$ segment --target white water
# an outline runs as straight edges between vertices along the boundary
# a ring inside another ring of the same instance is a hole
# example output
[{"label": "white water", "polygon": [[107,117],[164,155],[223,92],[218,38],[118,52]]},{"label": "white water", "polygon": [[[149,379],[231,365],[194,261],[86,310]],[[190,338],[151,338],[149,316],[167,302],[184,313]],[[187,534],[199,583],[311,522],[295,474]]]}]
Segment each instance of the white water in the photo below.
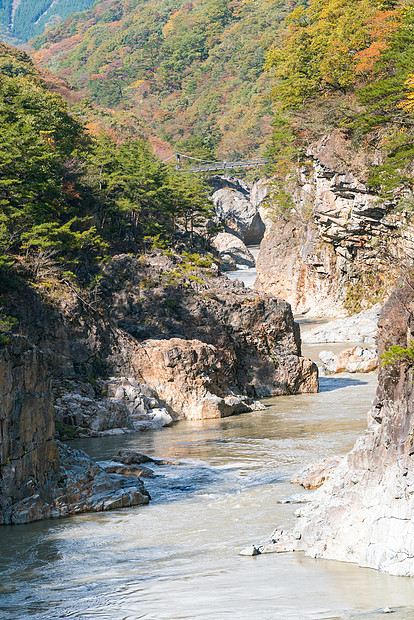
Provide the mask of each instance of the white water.
[{"label": "white water", "polygon": [[[246,286],[250,288],[254,288],[254,284],[257,276],[256,267],[249,269],[238,269],[240,270],[226,272],[226,276],[233,280],[239,279],[239,280],[243,281]],[[248,248],[256,261],[259,252],[260,246],[249,246]]]}]

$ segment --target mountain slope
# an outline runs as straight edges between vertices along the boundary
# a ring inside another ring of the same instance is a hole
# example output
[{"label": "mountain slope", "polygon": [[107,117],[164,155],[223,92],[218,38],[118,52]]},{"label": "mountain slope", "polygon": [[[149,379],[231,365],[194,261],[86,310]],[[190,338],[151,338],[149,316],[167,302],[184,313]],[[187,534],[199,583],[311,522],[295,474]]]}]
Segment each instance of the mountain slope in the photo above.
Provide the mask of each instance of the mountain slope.
[{"label": "mountain slope", "polygon": [[72,83],[84,87],[93,99],[102,105],[129,110],[151,125],[158,136],[200,156],[211,158],[212,153],[224,158],[250,156],[259,150],[270,130],[272,111],[270,99],[271,84],[263,72],[265,53],[275,40],[279,24],[294,6],[295,2],[260,0],[193,0],[104,0],[85,13],[73,16],[35,40],[36,61],[59,72]]},{"label": "mountain slope", "polygon": [[41,33],[47,28],[55,25],[73,13],[79,11],[83,11],[89,8],[93,4],[94,0],[2,0],[0,3],[0,40],[9,43],[17,42],[14,40],[26,41],[30,38]]}]

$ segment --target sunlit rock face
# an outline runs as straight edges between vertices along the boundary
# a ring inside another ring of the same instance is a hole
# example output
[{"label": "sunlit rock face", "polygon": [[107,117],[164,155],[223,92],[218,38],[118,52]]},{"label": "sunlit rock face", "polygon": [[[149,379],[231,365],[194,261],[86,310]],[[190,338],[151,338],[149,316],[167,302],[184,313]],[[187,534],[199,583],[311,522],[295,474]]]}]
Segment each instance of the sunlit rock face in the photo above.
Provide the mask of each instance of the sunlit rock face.
[{"label": "sunlit rock face", "polygon": [[356,153],[342,134],[337,131],[310,146],[308,152],[309,162],[297,169],[286,181],[284,188],[292,200],[291,207],[282,207],[270,196],[270,206],[263,218],[266,223],[266,230],[257,261],[257,288],[285,299],[291,304],[294,312],[318,316],[340,316],[349,311],[355,311],[368,307],[391,292],[399,272],[396,265],[404,255],[413,255],[413,228],[402,214],[393,213],[393,205],[380,200],[367,186],[367,177],[370,166],[379,155],[369,156],[364,152]]},{"label": "sunlit rock face", "polygon": [[[414,576],[414,377],[412,365],[403,361],[395,365],[383,366],[380,370],[377,394],[369,415],[368,429],[357,441],[352,451],[344,458],[318,493],[314,501],[298,512],[299,520],[293,531],[288,533],[274,533],[274,542],[267,547],[267,551],[278,551],[283,549],[302,550],[309,556],[357,563],[361,566],[375,568],[396,575]],[[414,332],[414,288],[410,283],[396,289],[383,309],[379,324],[379,354],[393,345],[399,345],[404,348],[412,341]]]},{"label": "sunlit rock face", "polygon": [[[197,281],[183,279],[181,286],[168,286],[164,284],[172,267],[170,260],[163,256],[155,257],[145,266],[128,256],[118,256],[107,268],[102,280],[103,302],[116,322],[117,328],[125,330],[129,337],[118,350],[113,352],[111,359],[119,368],[128,363],[129,374],[151,386],[173,409],[176,415],[188,417],[209,417],[206,412],[211,409],[211,417],[217,417],[216,408],[207,406],[210,393],[220,398],[246,396],[254,399],[266,396],[318,391],[317,369],[313,363],[301,356],[300,334],[288,304],[282,300],[260,294],[224,277],[201,274]],[[192,392],[197,395],[197,403],[203,394],[207,399],[202,413],[191,412]],[[173,407],[165,392],[173,392],[182,383],[181,396],[173,397]],[[144,290],[139,283],[150,281],[155,285]],[[224,416],[231,411],[226,404]]]},{"label": "sunlit rock face", "polygon": [[241,179],[223,176],[210,178],[210,183],[214,190],[212,196],[216,221],[224,225],[226,232],[237,236],[247,245],[255,245],[261,243],[265,230],[265,224],[262,218],[261,207],[267,195],[267,190],[262,188],[260,183],[250,184]]}]

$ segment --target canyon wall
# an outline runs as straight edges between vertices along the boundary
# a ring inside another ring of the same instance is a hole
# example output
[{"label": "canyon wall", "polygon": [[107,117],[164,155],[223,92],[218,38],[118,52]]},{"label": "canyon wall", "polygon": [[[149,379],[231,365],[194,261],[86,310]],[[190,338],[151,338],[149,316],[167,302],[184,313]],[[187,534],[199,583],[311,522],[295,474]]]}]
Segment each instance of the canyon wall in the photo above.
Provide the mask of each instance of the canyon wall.
[{"label": "canyon wall", "polygon": [[97,511],[148,503],[149,497],[141,481],[123,476],[109,475],[81,451],[72,450],[54,439],[55,426],[51,380],[42,352],[22,336],[10,336],[0,344],[0,524],[22,523],[84,512]]},{"label": "canyon wall", "polygon": [[[406,355],[402,355],[397,363],[381,367],[376,397],[368,417],[368,428],[321,489],[317,491],[313,501],[298,511],[299,520],[293,532],[274,532],[274,541],[268,546],[267,551],[302,550],[309,556],[357,563],[361,566],[379,569],[395,575],[414,576],[414,384],[413,361]],[[394,344],[406,349],[412,341],[414,333],[414,290],[412,281],[397,287],[384,307],[380,318],[378,339],[380,355]]]},{"label": "canyon wall", "polygon": [[404,213],[394,213],[392,204],[385,202],[366,187],[369,167],[380,160],[380,153],[356,152],[341,132],[337,131],[311,145],[308,150],[308,161],[296,169],[286,182],[284,189],[289,197],[283,200],[271,195],[277,193],[270,188],[265,216],[266,230],[257,261],[257,288],[266,292],[286,299],[296,313],[308,312],[313,316],[336,316],[361,310],[387,297],[404,267],[404,257],[414,257],[414,231]]}]

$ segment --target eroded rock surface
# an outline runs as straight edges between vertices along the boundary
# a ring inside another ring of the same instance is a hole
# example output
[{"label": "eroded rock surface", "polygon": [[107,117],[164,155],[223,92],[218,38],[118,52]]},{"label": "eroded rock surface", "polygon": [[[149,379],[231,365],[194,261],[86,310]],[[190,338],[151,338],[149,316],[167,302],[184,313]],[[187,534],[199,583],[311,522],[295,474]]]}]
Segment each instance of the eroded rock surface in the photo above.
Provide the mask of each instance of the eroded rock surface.
[{"label": "eroded rock surface", "polygon": [[381,309],[381,305],[378,303],[371,308],[346,318],[334,320],[308,331],[304,331],[302,335],[302,342],[309,344],[323,343],[362,342],[371,344],[375,343],[377,332],[378,321]]},{"label": "eroded rock surface", "polygon": [[[361,566],[379,569],[395,575],[414,576],[414,379],[412,366],[402,358],[400,362],[380,369],[377,393],[370,414],[368,428],[358,440],[350,453],[342,460],[330,478],[317,493],[315,500],[298,512],[299,520],[294,530],[287,532],[274,532],[273,539],[262,551],[304,550],[309,556],[357,563]],[[411,282],[396,289],[382,311],[379,324],[379,354],[393,345],[398,345],[404,348],[412,341],[414,333],[414,289]]]},{"label": "eroded rock surface", "polygon": [[322,363],[322,370],[325,375],[347,372],[352,373],[367,373],[375,371],[378,367],[378,354],[376,350],[364,348],[356,346],[336,354],[331,351],[324,351],[320,352],[319,357]]},{"label": "eroded rock surface", "polygon": [[213,239],[212,244],[219,254],[221,262],[221,266],[223,271],[236,270],[238,267],[243,268],[251,268],[255,266],[255,259],[242,240],[234,234],[226,233],[220,233]]},{"label": "eroded rock surface", "polygon": [[257,261],[257,288],[286,299],[296,313],[307,313],[311,316],[335,316],[371,306],[373,300],[382,301],[391,291],[399,274],[398,264],[403,255],[414,257],[414,229],[404,215],[393,213],[393,204],[384,202],[368,188],[367,179],[371,163],[380,155],[354,151],[344,135],[338,130],[309,146],[309,163],[300,167],[287,179],[283,186],[293,201],[291,209],[279,204],[277,198],[270,199],[272,205],[263,218],[266,222],[266,230]]},{"label": "eroded rock surface", "polygon": [[210,181],[215,190],[212,196],[213,199],[216,218],[225,225],[226,232],[231,233],[237,236],[247,245],[255,245],[260,243],[263,237],[265,230],[265,226],[260,209],[263,201],[266,196],[266,191],[261,191],[261,186],[257,184],[251,185],[237,178],[225,177],[213,177]]},{"label": "eroded rock surface", "polygon": [[132,377],[114,377],[108,380],[97,380],[92,388],[91,383],[71,381],[60,383],[58,393],[55,398],[55,416],[60,438],[85,437],[109,436],[140,431],[155,430],[173,423],[173,419],[153,388],[144,383],[140,383]]},{"label": "eroded rock surface", "polygon": [[48,518],[67,516],[76,513],[107,510],[148,503],[149,497],[141,480],[108,474],[80,450],[72,450],[54,439],[54,415],[51,383],[42,352],[21,336],[10,336],[8,343],[2,345],[0,349],[0,524],[23,523]]},{"label": "eroded rock surface", "polygon": [[309,464],[300,472],[291,479],[291,484],[298,484],[306,489],[315,489],[321,487],[324,482],[331,477],[334,471],[340,463],[341,458],[337,456],[329,457],[320,462]]}]

